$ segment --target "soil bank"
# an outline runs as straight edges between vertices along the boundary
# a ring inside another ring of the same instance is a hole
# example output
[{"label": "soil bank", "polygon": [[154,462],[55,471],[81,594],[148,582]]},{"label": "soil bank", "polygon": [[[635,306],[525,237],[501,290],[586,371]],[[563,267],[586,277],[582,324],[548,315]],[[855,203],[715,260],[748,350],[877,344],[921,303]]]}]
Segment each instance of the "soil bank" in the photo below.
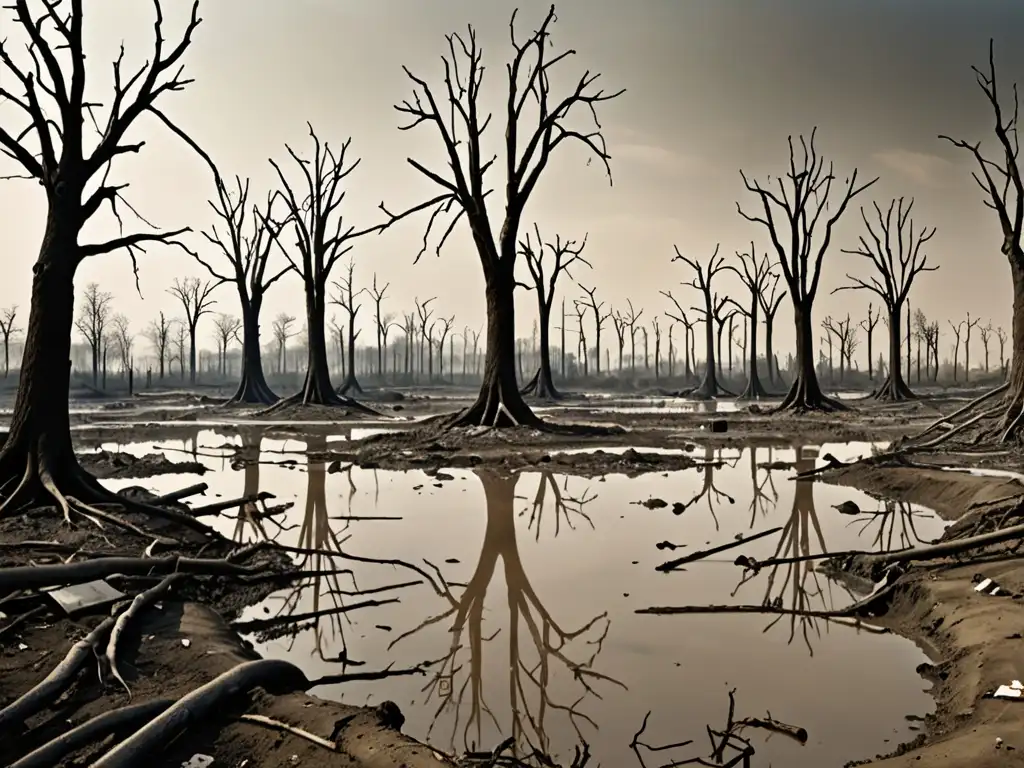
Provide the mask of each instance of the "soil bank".
[{"label": "soil bank", "polygon": [[[916,743],[908,744],[874,764],[888,768],[906,768],[923,765],[932,768],[982,768],[1024,765],[1024,701],[985,699],[983,694],[1024,676],[1024,601],[990,596],[974,591],[973,577],[979,573],[1016,592],[1024,592],[1024,560],[980,564],[959,564],[951,560],[915,565],[902,579],[887,614],[879,622],[917,643],[933,661],[934,667],[920,670],[925,678],[933,681],[937,710],[926,722],[926,731]],[[998,500],[1024,492],[1024,485],[1014,479],[996,478],[918,467],[877,467],[857,465],[852,468],[824,473],[819,479],[929,507],[959,527],[996,508],[1000,516],[1007,507]]]}]

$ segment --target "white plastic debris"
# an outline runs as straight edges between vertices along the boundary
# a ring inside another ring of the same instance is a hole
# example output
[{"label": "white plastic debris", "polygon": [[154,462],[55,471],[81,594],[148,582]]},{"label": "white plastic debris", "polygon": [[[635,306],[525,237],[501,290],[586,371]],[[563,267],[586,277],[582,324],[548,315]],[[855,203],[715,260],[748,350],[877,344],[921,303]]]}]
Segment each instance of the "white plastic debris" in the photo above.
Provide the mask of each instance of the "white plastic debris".
[{"label": "white plastic debris", "polygon": [[17,647],[19,651],[24,651],[30,649],[28,648],[30,647],[23,643],[19,643]]},{"label": "white plastic debris", "polygon": [[214,764],[214,758],[208,755],[197,753],[188,760],[181,764],[181,768],[206,768]]},{"label": "white plastic debris", "polygon": [[1024,683],[1018,680],[1014,680],[1008,685],[1000,685],[993,694],[993,698],[1013,698],[1020,699],[1024,693]]},{"label": "white plastic debris", "polygon": [[181,641],[182,646],[186,648],[190,647],[191,643],[191,640],[187,638],[183,638]]}]

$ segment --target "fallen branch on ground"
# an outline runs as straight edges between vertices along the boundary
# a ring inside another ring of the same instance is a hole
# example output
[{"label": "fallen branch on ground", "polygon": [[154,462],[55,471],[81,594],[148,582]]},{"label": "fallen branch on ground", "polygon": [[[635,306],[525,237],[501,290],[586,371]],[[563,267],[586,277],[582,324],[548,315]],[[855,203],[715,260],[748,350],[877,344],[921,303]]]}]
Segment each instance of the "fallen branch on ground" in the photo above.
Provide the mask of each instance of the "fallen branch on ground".
[{"label": "fallen branch on ground", "polygon": [[333,752],[338,751],[337,743],[311,733],[302,729],[262,715],[244,714],[239,717],[240,721],[257,724],[285,732],[299,737]]},{"label": "fallen branch on ground", "polygon": [[775,527],[770,529],[709,549],[697,551],[683,557],[668,561],[656,566],[656,570],[663,572],[674,570],[685,564],[706,558],[712,555],[735,548],[756,540],[782,531],[782,527]]}]

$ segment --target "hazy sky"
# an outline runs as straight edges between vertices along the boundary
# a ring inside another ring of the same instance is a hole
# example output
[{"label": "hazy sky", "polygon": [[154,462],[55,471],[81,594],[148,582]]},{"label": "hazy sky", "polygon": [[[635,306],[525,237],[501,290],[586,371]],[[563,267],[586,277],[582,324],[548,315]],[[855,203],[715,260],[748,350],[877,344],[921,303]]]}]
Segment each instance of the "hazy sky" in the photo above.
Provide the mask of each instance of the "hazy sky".
[{"label": "hazy sky", "polygon": [[[734,202],[758,203],[743,190],[739,168],[759,178],[785,169],[787,135],[818,128],[819,148],[835,160],[840,175],[859,165],[863,177],[882,176],[860,203],[914,195],[918,222],[940,227],[927,252],[941,271],[923,276],[912,300],[927,312],[945,317],[970,312],[1006,325],[1012,296],[997,224],[970,176],[971,158],[936,138],[940,132],[993,145],[992,116],[969,67],[986,62],[988,38],[993,35],[1005,94],[1013,80],[1024,80],[1024,2],[1007,0],[562,0],[553,44],[579,51],[563,68],[567,76],[598,69],[608,89],[627,88],[627,93],[601,110],[616,183],[611,188],[582,152],[571,148],[551,165],[526,213],[548,236],[589,237],[587,254],[595,269],[576,276],[615,306],[631,298],[649,318],[667,307],[658,291],[690,278],[684,265],[670,263],[673,243],[689,255],[705,256],[720,242],[723,253],[768,244],[764,231],[737,216]],[[307,152],[306,120],[334,145],[352,137],[351,153],[363,161],[351,177],[345,215],[356,228],[377,222],[379,201],[398,209],[433,191],[404,160],[410,155],[439,168],[439,138],[426,126],[404,134],[392,105],[410,95],[402,64],[436,82],[445,33],[476,25],[488,69],[483,86],[489,104],[501,104],[511,3],[456,0],[204,0],[201,26],[185,61],[194,85],[162,99],[159,105],[212,154],[224,174],[250,176],[259,199],[274,181],[267,158],[285,158],[284,143]],[[438,314],[456,314],[456,327],[483,324],[480,265],[463,227],[439,259],[430,254],[413,267],[425,218],[355,243],[358,279],[391,281],[389,310],[409,310],[413,297],[437,296]],[[140,154],[120,158],[115,175],[131,184],[129,200],[160,226],[204,228],[214,221],[205,202],[213,190],[208,172],[181,142],[148,120],[133,135],[148,142]],[[166,289],[175,276],[204,272],[178,251],[154,248],[141,261],[142,298],[136,293],[126,254],[91,259],[79,272],[79,286],[96,279],[116,295],[117,308],[142,326],[159,311],[178,312]],[[123,38],[130,61],[139,62],[151,53],[152,4],[138,0],[90,0],[86,7],[93,99],[108,102],[109,63]],[[0,285],[0,304],[26,306],[45,208],[42,191],[30,182],[4,181],[0,193],[6,225],[0,231],[7,277]],[[815,317],[848,312],[862,318],[870,296],[863,292],[828,295],[851,269],[862,275],[867,263],[838,250],[853,246],[862,226],[856,208],[836,235]],[[291,274],[271,290],[264,312],[265,328],[278,311],[303,316],[299,279]],[[190,2],[165,0],[169,29],[180,30]],[[527,334],[535,316],[532,293],[520,297],[519,328]],[[520,2],[523,24],[539,24],[548,3]],[[217,291],[219,311],[237,312],[235,294],[227,286]],[[1,33],[13,41],[21,32],[4,9]],[[117,232],[105,218],[89,231],[98,238]],[[497,119],[489,132],[495,151],[505,128]],[[215,259],[211,248],[196,233],[189,243]],[[570,301],[580,290],[568,280],[561,287]],[[781,342],[788,344],[790,315],[786,307]],[[4,106],[0,116],[10,126],[17,115]],[[494,194],[492,217],[500,219],[500,198]],[[502,186],[499,162],[491,185]]]}]

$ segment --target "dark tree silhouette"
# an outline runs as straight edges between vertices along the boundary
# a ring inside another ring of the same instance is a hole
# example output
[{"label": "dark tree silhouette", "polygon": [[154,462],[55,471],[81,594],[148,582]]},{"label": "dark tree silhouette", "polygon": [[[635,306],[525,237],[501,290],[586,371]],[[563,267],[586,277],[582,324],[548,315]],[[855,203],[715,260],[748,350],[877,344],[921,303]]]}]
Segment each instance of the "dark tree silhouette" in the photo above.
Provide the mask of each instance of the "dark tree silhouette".
[{"label": "dark tree silhouette", "polygon": [[776,365],[773,341],[774,324],[777,313],[786,295],[786,291],[778,292],[780,275],[773,273],[770,279],[768,287],[759,294],[759,305],[764,316],[765,332],[765,350],[766,364],[769,384],[775,385],[777,377],[779,383],[783,383]]},{"label": "dark tree silhouette", "polygon": [[868,374],[869,380],[874,381],[873,336],[874,330],[878,323],[881,315],[880,309],[875,311],[872,303],[868,304],[867,315],[866,319],[859,322],[859,326],[865,332],[867,343]]},{"label": "dark tree silhouette", "polygon": [[[714,398],[721,392],[729,394],[718,382],[716,360],[716,340],[714,323],[716,312],[712,290],[714,278],[727,268],[724,257],[719,255],[720,245],[716,245],[714,252],[706,265],[682,255],[677,246],[673,246],[676,254],[672,261],[682,261],[694,270],[695,275],[687,285],[700,291],[703,301],[703,307],[692,308],[702,314],[702,321],[705,325],[706,359],[706,367],[704,377],[692,394],[707,398]],[[661,292],[671,299],[671,295]]]},{"label": "dark tree silhouette", "polygon": [[291,226],[296,239],[297,259],[282,246],[282,250],[291,268],[303,279],[306,309],[307,356],[307,370],[301,391],[278,402],[273,409],[295,404],[347,406],[365,412],[370,410],[335,391],[331,384],[325,336],[327,289],[331,271],[342,257],[351,250],[353,241],[362,236],[380,230],[380,225],[361,230],[346,225],[340,209],[346,194],[346,180],[359,164],[359,159],[349,162],[347,157],[351,139],[345,141],[337,152],[319,138],[311,125],[307,124],[314,147],[312,160],[302,159],[290,146],[284,145],[287,152],[301,172],[301,186],[293,186],[278,163],[270,160],[282,187],[281,192],[288,215],[285,223]]},{"label": "dark tree silhouette", "polygon": [[[538,303],[540,347],[540,365],[534,377],[522,388],[521,392],[542,399],[559,399],[561,395],[554,386],[550,360],[550,318],[554,300],[557,278],[564,272],[571,278],[570,267],[578,262],[590,267],[590,263],[582,256],[587,240],[586,234],[582,241],[568,240],[564,241],[557,234],[554,242],[543,243],[538,226],[534,225],[536,239],[533,243],[528,233],[520,244],[520,252],[526,261],[532,280]],[[544,259],[549,253],[550,261]],[[564,332],[563,328],[563,353],[564,349]],[[546,265],[551,270],[546,273]]]},{"label": "dark tree silhouette", "polygon": [[[419,342],[419,370],[420,374],[427,370],[432,377],[432,358],[433,352],[431,337],[432,333],[430,321],[434,311],[433,309],[428,310],[429,304],[437,299],[433,297],[421,302],[414,300],[419,322],[420,337]],[[430,361],[427,367],[425,367],[425,349]]]},{"label": "dark tree silhouette", "polygon": [[[979,330],[980,335],[983,346],[984,360],[984,371],[987,375],[990,371],[990,346],[992,334],[994,329],[990,322],[983,326],[981,326]],[[920,344],[918,348],[920,351]]]},{"label": "dark tree silhouette", "polygon": [[[605,310],[605,302],[597,302],[596,297],[596,287],[589,289],[580,284],[580,288],[586,295],[586,300],[581,300],[582,304],[592,312],[594,318],[595,330],[595,375],[601,375],[601,332],[608,319],[612,317],[611,309]],[[586,348],[583,353],[586,354]]]},{"label": "dark tree silhouette", "polygon": [[107,326],[111,313],[112,294],[101,289],[98,283],[88,283],[83,294],[83,302],[75,322],[75,328],[81,333],[89,347],[91,358],[93,386],[99,386],[99,372]]},{"label": "dark tree silhouette", "polygon": [[232,340],[239,341],[239,333],[243,328],[243,321],[238,317],[224,313],[219,313],[215,319],[215,325],[217,338],[218,366],[218,373],[224,376],[227,372],[227,356],[228,348]]},{"label": "dark tree silhouette", "polygon": [[278,365],[278,373],[287,373],[287,343],[288,339],[294,336],[296,332],[291,328],[296,319],[295,317],[282,312],[275,317],[272,323],[272,330],[275,341],[277,345]]},{"label": "dark tree silhouette", "polygon": [[959,355],[962,337],[965,325],[965,321],[961,321],[954,323],[949,319],[948,323],[954,334],[953,359],[952,358],[953,370],[953,380],[955,384],[958,380],[959,370]]},{"label": "dark tree silhouette", "polygon": [[[514,293],[519,231],[526,205],[556,149],[571,143],[581,144],[595,156],[611,181],[609,156],[598,124],[589,132],[567,127],[567,118],[581,106],[596,117],[596,106],[624,92],[607,93],[593,87],[599,75],[586,71],[563,98],[551,94],[557,65],[576,53],[571,48],[559,54],[551,52],[551,28],[557,19],[552,5],[541,24],[521,43],[517,37],[514,12],[509,27],[514,54],[507,66],[508,80],[502,165],[505,170],[504,219],[495,238],[484,177],[499,157],[487,158],[480,140],[492,117],[481,113],[479,98],[484,69],[475,31],[470,25],[467,35],[449,34],[441,103],[427,82],[405,69],[415,88],[413,99],[395,107],[413,120],[404,130],[426,123],[436,127],[446,153],[450,174],[444,177],[410,158],[408,163],[442,189],[440,194],[396,215],[388,213],[391,223],[417,211],[432,210],[420,255],[426,250],[428,235],[439,216],[456,211],[437,244],[438,252],[462,216],[467,219],[483,269],[488,323],[485,366],[481,390],[475,403],[459,415],[450,424],[503,426],[542,423],[524,401],[517,385]],[[529,124],[528,105],[532,105],[537,124]]]},{"label": "dark tree silhouette", "polygon": [[973,329],[979,326],[980,322],[980,318],[976,318],[972,319],[968,311],[965,323],[964,354],[965,352],[965,382],[969,382],[970,378],[970,364],[971,334]]},{"label": "dark tree silhouette", "polygon": [[[1009,262],[1013,292],[1012,335],[1009,373],[1004,384],[947,418],[934,423],[914,439],[918,447],[932,447],[957,435],[964,436],[969,427],[977,431],[971,442],[1006,442],[1018,439],[1024,426],[1024,242],[1024,183],[1019,162],[1018,103],[1016,87],[1012,86],[1008,104],[1004,105],[998,88],[993,43],[990,39],[988,73],[972,66],[978,84],[992,109],[999,161],[987,158],[981,149],[981,142],[969,142],[943,135],[939,137],[972,154],[978,166],[973,176],[985,195],[984,204],[996,212],[1003,240],[1001,250]],[[923,442],[925,436],[937,429],[946,429],[939,437]],[[990,399],[1002,394],[1001,402],[993,406]]]},{"label": "dark tree silhouette", "polygon": [[[915,279],[920,273],[938,270],[938,266],[928,266],[927,255],[920,250],[936,233],[936,228],[915,230],[914,221],[910,217],[914,202],[912,198],[905,206],[903,197],[891,201],[887,211],[883,213],[877,202],[873,204],[877,220],[877,227],[872,225],[863,207],[861,213],[868,236],[860,236],[858,248],[842,249],[844,253],[860,256],[869,260],[875,273],[865,279],[846,274],[850,284],[835,289],[833,293],[845,290],[868,290],[878,295],[886,308],[889,339],[889,371],[886,379],[876,392],[875,399],[889,401],[911,399],[915,396],[906,383],[901,370],[902,354],[902,325],[903,309]],[[869,330],[868,350],[870,371],[871,343]]]},{"label": "dark tree silhouette", "polygon": [[338,388],[338,392],[343,395],[353,392],[357,394],[362,394],[363,390],[358,381],[355,368],[355,358],[356,340],[360,332],[356,327],[357,317],[362,305],[357,300],[365,290],[356,291],[354,287],[354,273],[355,265],[354,260],[350,260],[346,266],[342,277],[334,281],[335,293],[332,303],[340,306],[347,316],[347,337],[346,372],[343,384]]},{"label": "dark tree silhouette", "polygon": [[[660,293],[671,301],[675,309],[674,313],[670,311],[664,313],[667,318],[682,325],[685,329],[684,346],[684,359],[685,363],[684,374],[684,381],[689,382],[693,376],[691,365],[691,357],[689,341],[690,330],[694,324],[688,317],[678,301],[670,291],[661,291]],[[668,335],[669,354],[668,363],[669,369],[668,371],[670,378],[673,374],[674,364],[672,336],[673,325],[669,324]]]},{"label": "dark tree silhouette", "polygon": [[[440,332],[437,340],[438,356],[438,376],[442,381],[444,377],[444,346],[445,342],[448,338],[454,322],[455,317],[454,315],[447,318],[440,318],[436,321],[435,326],[440,326]],[[449,375],[454,373],[450,370]]]},{"label": "dark tree silhouette", "polygon": [[378,288],[377,275],[375,271],[372,280],[372,284],[369,290],[369,294],[373,301],[375,310],[374,321],[377,345],[377,372],[382,384],[385,366],[385,356],[388,332],[393,324],[391,317],[382,316],[382,304],[390,283],[386,283]]},{"label": "dark tree silhouette", "polygon": [[13,305],[0,311],[0,333],[2,335],[4,350],[4,375],[5,379],[9,375],[10,363],[10,344],[13,336],[17,335],[21,331],[15,324],[18,309],[17,305]]},{"label": "dark tree silhouette", "polygon": [[737,275],[750,292],[750,310],[739,309],[748,319],[750,331],[746,351],[748,355],[748,371],[747,382],[742,392],[738,395],[738,399],[758,399],[769,395],[760,382],[757,366],[758,355],[757,350],[757,335],[758,313],[762,294],[770,281],[771,267],[767,254],[758,259],[753,242],[749,253],[737,253],[740,263],[740,268],[729,264],[726,268]]},{"label": "dark tree silhouette", "polygon": [[[789,392],[777,409],[842,410],[846,406],[823,395],[817,380],[812,311],[819,285],[822,264],[832,238],[833,227],[847,209],[849,201],[876,182],[877,178],[858,186],[856,168],[848,179],[838,205],[829,202],[836,179],[832,163],[826,168],[824,159],[815,149],[815,128],[808,141],[801,136],[799,140],[803,150],[802,166],[798,167],[793,137],[789,137],[789,169],[785,176],[777,179],[778,192],[764,187],[740,172],[746,189],[759,197],[764,216],[746,214],[738,202],[737,209],[743,219],[766,226],[777,255],[794,309],[797,372]],[[824,233],[818,244],[814,242],[815,228],[830,209],[833,214],[824,220]]]},{"label": "dark tree silhouette", "polygon": [[[167,45],[159,0],[155,0],[154,48],[147,62],[132,75],[124,75],[122,53],[113,64],[113,91],[105,119],[93,93],[86,96],[87,62],[84,47],[84,0],[71,0],[67,15],[58,14],[52,3],[40,3],[35,13],[27,0],[14,0],[15,25],[31,42],[27,49],[28,65],[22,66],[13,59],[10,45],[0,42],[0,61],[10,74],[1,95],[29,124],[0,128],[0,146],[45,192],[47,208],[43,238],[33,272],[31,300],[19,386],[9,430],[0,455],[0,486],[6,490],[0,511],[38,503],[57,503],[68,520],[73,513],[85,513],[93,519],[111,519],[97,504],[118,504],[169,517],[207,532],[207,527],[182,515],[128,501],[103,488],[81,468],[73,451],[69,426],[68,399],[76,269],[86,259],[126,249],[136,270],[135,256],[149,243],[172,244],[184,248],[176,238],[188,229],[123,234],[103,243],[80,243],[81,232],[105,203],[116,213],[126,185],[108,181],[112,162],[141,150],[143,143],[126,140],[129,131],[145,112],[172,128],[171,120],[156,108],[156,101],[168,93],[181,90],[191,81],[182,76],[182,60],[199,23],[198,4],[194,4],[185,30],[176,44]],[[86,126],[100,126],[95,143],[86,140]],[[6,90],[20,83],[22,96]]]},{"label": "dark tree silhouette", "polygon": [[151,343],[158,359],[158,376],[161,381],[165,378],[166,367],[169,363],[169,348],[171,327],[173,322],[167,318],[164,313],[160,312],[155,320],[151,321],[144,335]]},{"label": "dark tree silhouette", "polygon": [[267,274],[270,255],[283,226],[275,219],[273,208],[278,196],[270,193],[263,209],[249,204],[250,180],[235,176],[235,190],[230,192],[213,162],[207,157],[215,179],[216,199],[208,202],[222,223],[223,230],[214,225],[201,234],[220,251],[228,266],[226,270],[216,268],[207,260],[201,257],[196,258],[217,281],[216,285],[232,283],[240,300],[243,357],[241,378],[237,389],[228,402],[270,405],[279,399],[267,383],[263,368],[260,339],[260,316],[266,292],[291,268],[287,266]]},{"label": "dark tree silhouette", "polygon": [[198,324],[202,317],[213,312],[212,307],[217,301],[210,296],[218,284],[211,281],[202,281],[197,278],[176,278],[168,292],[177,298],[183,309],[185,325],[187,329],[189,342],[189,380],[193,385],[196,381],[197,369],[196,365],[197,337]]},{"label": "dark tree silhouette", "polygon": [[631,374],[635,374],[636,357],[636,333],[638,329],[637,324],[640,318],[643,314],[643,309],[637,311],[632,304],[631,300],[627,299],[628,312],[622,315],[623,324],[630,341],[630,370]]}]

